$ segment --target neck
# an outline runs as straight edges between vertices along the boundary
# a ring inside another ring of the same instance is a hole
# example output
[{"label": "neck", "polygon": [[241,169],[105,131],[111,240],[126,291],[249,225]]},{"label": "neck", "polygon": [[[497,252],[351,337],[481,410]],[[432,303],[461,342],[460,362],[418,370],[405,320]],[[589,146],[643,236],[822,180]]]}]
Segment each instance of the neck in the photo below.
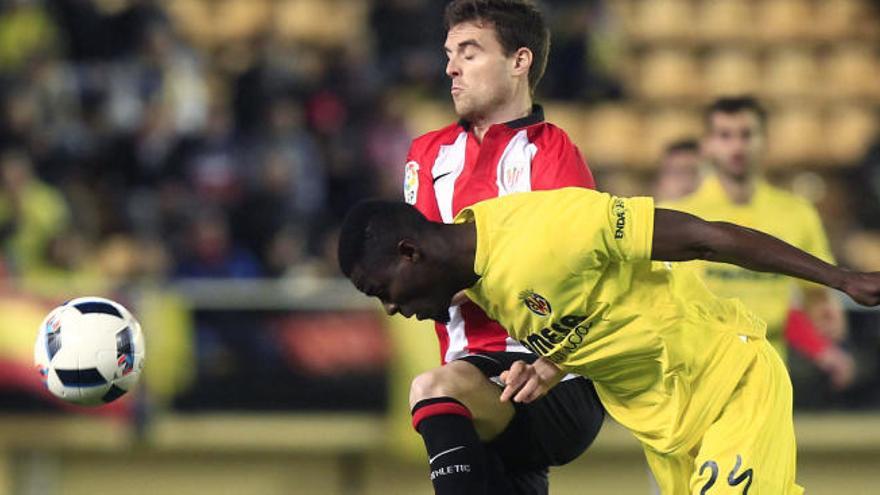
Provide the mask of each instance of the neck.
[{"label": "neck", "polygon": [[450,270],[448,275],[456,290],[463,290],[469,288],[478,280],[479,276],[474,271],[474,267],[477,241],[476,232],[476,227],[474,223],[444,225],[439,238],[444,239],[441,244],[443,251],[442,255],[446,260]]},{"label": "neck", "polygon": [[747,174],[741,177],[732,176],[728,174],[718,173],[719,181],[726,195],[736,204],[745,204],[751,201],[755,191],[756,177],[752,174]]},{"label": "neck", "polygon": [[532,108],[532,98],[527,90],[521,93],[516,97],[489,111],[484,114],[475,116],[471,122],[473,131],[477,139],[481,142],[485,134],[492,125],[499,124],[507,122],[528,116],[531,112]]}]

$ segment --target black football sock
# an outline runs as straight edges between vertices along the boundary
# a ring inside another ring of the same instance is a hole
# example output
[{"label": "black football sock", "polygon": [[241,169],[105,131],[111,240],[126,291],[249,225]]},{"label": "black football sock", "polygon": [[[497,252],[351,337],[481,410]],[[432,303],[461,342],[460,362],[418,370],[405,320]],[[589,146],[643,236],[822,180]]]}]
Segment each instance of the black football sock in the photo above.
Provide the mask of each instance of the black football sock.
[{"label": "black football sock", "polygon": [[429,458],[430,476],[436,495],[484,495],[487,491],[486,466],[486,454],[474,427],[470,411],[461,403],[449,397],[440,397],[422,400],[414,406],[412,411],[414,428],[423,438]]}]

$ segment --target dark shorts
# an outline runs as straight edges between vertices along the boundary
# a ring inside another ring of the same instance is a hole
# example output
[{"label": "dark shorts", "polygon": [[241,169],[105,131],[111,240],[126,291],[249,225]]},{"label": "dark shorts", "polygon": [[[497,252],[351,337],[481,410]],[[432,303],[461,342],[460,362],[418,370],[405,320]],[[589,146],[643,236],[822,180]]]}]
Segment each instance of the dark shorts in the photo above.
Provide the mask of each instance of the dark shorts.
[{"label": "dark shorts", "polygon": [[[562,465],[574,459],[584,452],[596,437],[604,419],[604,410],[590,381],[580,376],[560,383],[544,397],[530,404],[514,403],[515,414],[509,426],[497,437],[487,444],[490,466],[494,465],[496,478],[503,478],[490,483],[496,487],[491,493],[506,493],[519,495],[548,494],[547,469],[551,466]],[[461,359],[475,365],[489,379],[496,377],[518,360],[533,362],[537,357],[532,354],[500,352],[466,356]]]}]

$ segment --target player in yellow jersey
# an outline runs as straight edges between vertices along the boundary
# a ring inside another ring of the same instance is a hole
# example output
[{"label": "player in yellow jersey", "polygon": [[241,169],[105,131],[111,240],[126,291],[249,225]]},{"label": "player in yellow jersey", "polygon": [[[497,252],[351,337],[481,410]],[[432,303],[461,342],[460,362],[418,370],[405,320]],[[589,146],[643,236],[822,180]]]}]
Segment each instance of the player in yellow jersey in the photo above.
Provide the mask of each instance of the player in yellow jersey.
[{"label": "player in yellow jersey", "polygon": [[[705,177],[696,192],[680,200],[664,203],[664,207],[685,211],[709,220],[728,221],[768,233],[830,263],[833,259],[818,212],[807,200],[770,184],[762,176],[761,160],[765,146],[765,111],[756,99],[748,96],[719,98],[709,105],[705,112],[706,133],[702,144],[703,152],[712,164],[712,173]],[[804,310],[828,338],[839,340],[845,332],[845,320],[841,304],[828,289],[772,273],[758,273],[735,266],[696,261],[691,264],[697,268],[710,290],[719,296],[737,298],[767,323],[767,338],[785,360],[787,354],[783,333],[792,299],[799,290],[803,294]],[[830,375],[835,385],[841,387],[851,382],[855,374],[852,358],[837,346],[829,345],[813,357],[816,365]]]},{"label": "player in yellow jersey", "polygon": [[461,211],[452,225],[430,223],[409,205],[378,201],[364,202],[353,208],[344,222],[339,243],[339,266],[361,292],[380,299],[388,312],[444,321],[451,299],[461,290],[519,340],[542,357],[531,364],[518,362],[503,375],[506,385],[500,399],[527,403],[541,397],[568,371],[590,377],[606,410],[641,441],[650,465],[664,494],[802,494],[795,482],[795,441],[791,413],[791,386],[784,364],[765,338],[765,325],[738,301],[716,298],[690,268],[681,270],[676,261],[700,259],[732,263],[757,271],[783,273],[842,290],[862,304],[880,304],[880,275],[843,271],[769,235],[728,223],[706,221],[686,213],[654,208],[652,198],[618,198],[590,190],[568,188],[560,190],[517,194],[482,202]]}]

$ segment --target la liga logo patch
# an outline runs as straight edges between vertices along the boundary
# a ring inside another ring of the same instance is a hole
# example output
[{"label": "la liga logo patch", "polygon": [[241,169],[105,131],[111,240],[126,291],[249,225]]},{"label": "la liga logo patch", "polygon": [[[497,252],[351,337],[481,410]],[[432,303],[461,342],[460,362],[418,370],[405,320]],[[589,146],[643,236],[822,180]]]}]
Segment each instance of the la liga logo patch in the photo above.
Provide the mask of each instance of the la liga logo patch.
[{"label": "la liga logo patch", "polygon": [[544,317],[548,316],[552,311],[551,305],[547,299],[530,289],[523,291],[519,294],[519,298],[530,311],[539,316]]},{"label": "la liga logo patch", "polygon": [[406,203],[413,205],[417,202],[417,198],[419,186],[419,177],[418,173],[419,169],[419,164],[415,161],[410,161],[406,163],[404,170],[404,199]]}]

